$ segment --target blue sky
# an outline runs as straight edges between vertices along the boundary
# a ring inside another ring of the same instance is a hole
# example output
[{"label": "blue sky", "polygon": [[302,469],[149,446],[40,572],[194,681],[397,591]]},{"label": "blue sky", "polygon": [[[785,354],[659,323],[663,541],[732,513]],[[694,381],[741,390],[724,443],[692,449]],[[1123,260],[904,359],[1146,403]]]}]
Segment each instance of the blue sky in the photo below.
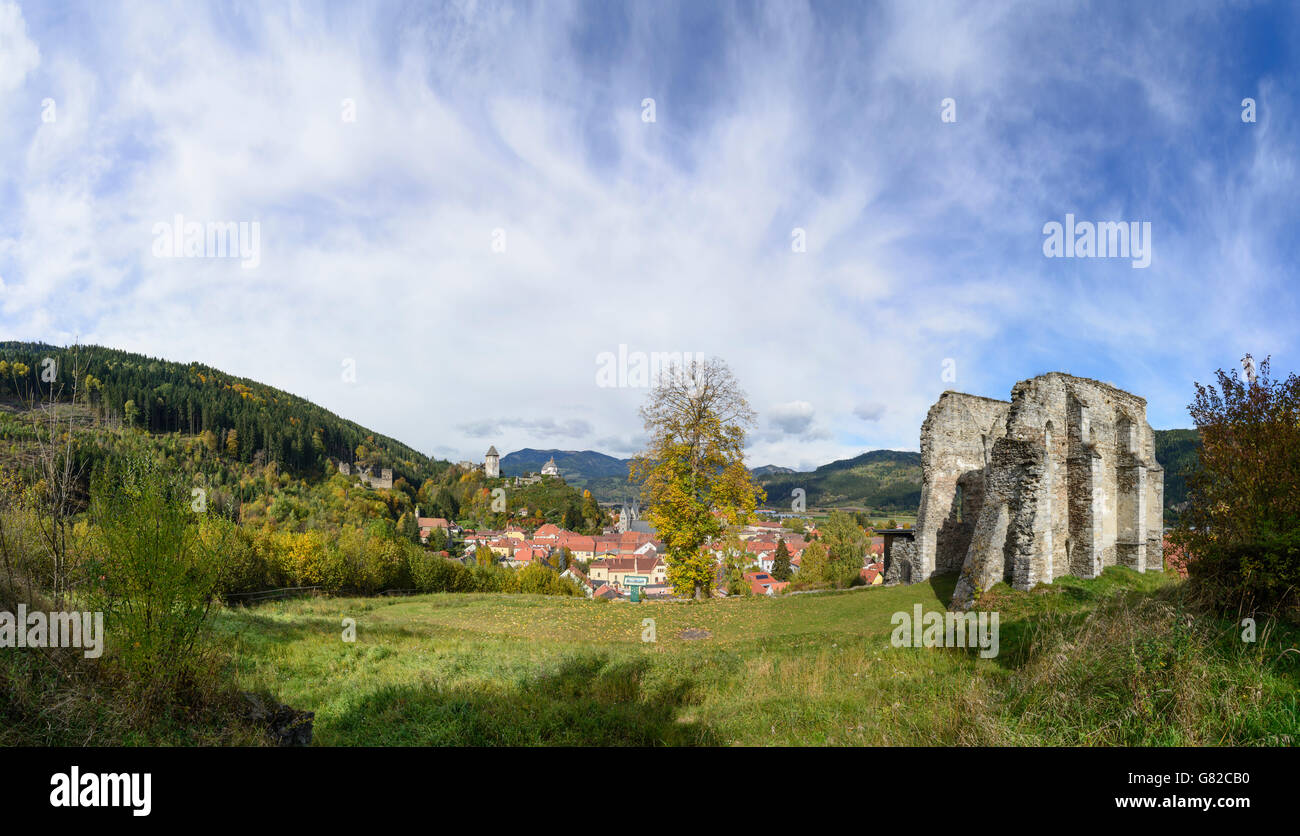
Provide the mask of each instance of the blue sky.
[{"label": "blue sky", "polygon": [[[289,390],[436,456],[478,459],[485,448],[556,447],[627,455],[639,446],[641,389],[596,386],[602,352],[694,352],[727,359],[759,413],[749,463],[808,467],[877,447],[916,449],[924,412],[945,388],[1006,399],[1015,381],[1055,370],[1102,379],[1146,397],[1153,427],[1185,427],[1192,386],[1251,352],[1284,372],[1297,368],[1297,10],[1283,3],[608,3],[290,4],[0,3],[0,334],[0,338],[105,344],[180,361],[197,360]],[[1065,219],[1151,223],[1151,266],[1135,270],[1128,259],[1045,258],[1043,225]],[[221,258],[157,258],[153,228],[178,214],[198,222],[258,222],[258,266]],[[1256,100],[1256,122],[1241,120],[1245,97]],[[806,252],[792,252],[793,229],[805,230]],[[343,99],[355,103],[355,122],[342,118]],[[951,97],[956,121],[940,118]]]}]

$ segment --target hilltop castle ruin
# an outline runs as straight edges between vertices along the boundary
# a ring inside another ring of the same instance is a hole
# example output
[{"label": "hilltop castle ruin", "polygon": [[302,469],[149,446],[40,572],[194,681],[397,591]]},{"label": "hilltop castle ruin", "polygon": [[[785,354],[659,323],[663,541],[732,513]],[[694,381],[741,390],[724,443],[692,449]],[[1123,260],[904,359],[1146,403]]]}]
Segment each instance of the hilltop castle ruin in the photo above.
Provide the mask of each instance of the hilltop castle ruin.
[{"label": "hilltop castle ruin", "polygon": [[373,489],[384,489],[391,490],[393,486],[393,473],[391,468],[382,468],[379,475],[374,475],[369,467],[358,464],[353,466],[341,461],[337,464],[339,473],[346,476],[354,476],[364,484]]},{"label": "hilltop castle ruin", "polygon": [[930,409],[921,431],[922,490],[914,541],[893,543],[886,573],[891,580],[914,584],[942,572],[961,572],[950,607],[965,610],[986,590],[1003,579],[1021,591],[1067,574],[1091,579],[1109,565],[1127,565],[1141,572],[1162,570],[1163,471],[1154,456],[1154,435],[1145,418],[1146,400],[1104,383],[1061,373],[1051,373],[1015,384],[1010,403],[949,391]]}]

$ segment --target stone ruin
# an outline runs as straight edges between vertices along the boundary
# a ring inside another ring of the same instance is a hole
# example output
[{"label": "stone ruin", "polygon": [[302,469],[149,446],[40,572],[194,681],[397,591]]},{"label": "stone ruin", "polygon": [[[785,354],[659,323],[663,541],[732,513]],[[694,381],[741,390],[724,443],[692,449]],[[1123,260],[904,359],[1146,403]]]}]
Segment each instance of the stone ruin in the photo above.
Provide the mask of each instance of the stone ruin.
[{"label": "stone ruin", "polygon": [[391,490],[393,486],[393,473],[391,468],[382,468],[380,475],[373,475],[370,468],[359,464],[352,466],[341,460],[338,464],[338,470],[340,474],[347,476],[354,476],[364,484],[374,489],[384,489]]},{"label": "stone ruin", "polygon": [[918,583],[938,573],[960,572],[950,608],[965,611],[993,584],[1005,580],[1015,589],[1026,590],[1064,575],[1094,578],[1107,566],[1126,565],[1140,572],[1163,570],[1163,471],[1154,456],[1154,435],[1145,418],[1146,400],[1104,383],[1061,373],[1050,373],[1015,384],[1010,402],[947,391],[930,410],[921,430],[922,488],[914,541],[893,543],[887,575],[893,582]]}]

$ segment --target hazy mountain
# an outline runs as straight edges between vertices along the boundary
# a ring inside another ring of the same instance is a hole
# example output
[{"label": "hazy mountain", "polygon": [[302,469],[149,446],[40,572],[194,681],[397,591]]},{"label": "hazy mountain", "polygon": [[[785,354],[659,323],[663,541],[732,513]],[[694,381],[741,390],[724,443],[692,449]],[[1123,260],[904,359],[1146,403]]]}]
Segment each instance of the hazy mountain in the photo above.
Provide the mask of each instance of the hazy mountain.
[{"label": "hazy mountain", "polygon": [[[767,491],[766,507],[777,508],[789,507],[794,489],[803,488],[808,507],[865,507],[889,511],[914,511],[919,504],[921,483],[920,453],[907,451],[873,450],[848,459],[833,461],[806,473],[778,465],[762,465],[751,470],[756,482]],[[639,489],[627,483],[628,461],[593,451],[576,451],[523,449],[503,456],[501,463],[503,476],[537,472],[553,456],[562,476],[572,485],[591,490],[600,502],[615,502],[636,497]],[[1188,468],[1195,465],[1199,441],[1196,430],[1155,430],[1156,458],[1165,469],[1165,504],[1167,509],[1186,500],[1186,475]]]},{"label": "hazy mountain", "polygon": [[570,451],[554,449],[541,450],[526,448],[503,455],[500,461],[502,476],[514,476],[539,472],[547,461],[553,457],[562,477],[571,485],[591,491],[599,502],[617,502],[636,497],[640,490],[635,486],[628,484],[628,459],[621,459],[594,451]]}]

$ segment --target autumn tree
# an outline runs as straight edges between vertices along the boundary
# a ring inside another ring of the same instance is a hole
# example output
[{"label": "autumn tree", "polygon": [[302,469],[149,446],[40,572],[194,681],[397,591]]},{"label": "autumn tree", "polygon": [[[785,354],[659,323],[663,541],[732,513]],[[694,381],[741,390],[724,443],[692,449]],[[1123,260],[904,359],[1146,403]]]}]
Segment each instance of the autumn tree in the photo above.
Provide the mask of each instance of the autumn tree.
[{"label": "autumn tree", "polygon": [[754,424],[755,415],[728,366],[718,359],[671,365],[655,383],[641,412],[648,440],[647,448],[629,464],[631,480],[640,484],[647,518],[667,548],[668,578],[678,595],[692,594],[698,599],[711,594],[717,561],[704,547],[723,531],[724,522],[737,523],[748,516],[765,495],[753,482],[743,462],[746,429]]},{"label": "autumn tree", "polygon": [[1216,371],[1218,386],[1196,384],[1196,397],[1188,409],[1202,438],[1198,467],[1188,476],[1189,501],[1170,540],[1186,552],[1192,586],[1220,608],[1246,611],[1293,606],[1300,600],[1300,379],[1294,373],[1284,380],[1273,379],[1267,358],[1253,374],[1253,361],[1248,355],[1243,361],[1252,371],[1244,380],[1235,372]]}]

